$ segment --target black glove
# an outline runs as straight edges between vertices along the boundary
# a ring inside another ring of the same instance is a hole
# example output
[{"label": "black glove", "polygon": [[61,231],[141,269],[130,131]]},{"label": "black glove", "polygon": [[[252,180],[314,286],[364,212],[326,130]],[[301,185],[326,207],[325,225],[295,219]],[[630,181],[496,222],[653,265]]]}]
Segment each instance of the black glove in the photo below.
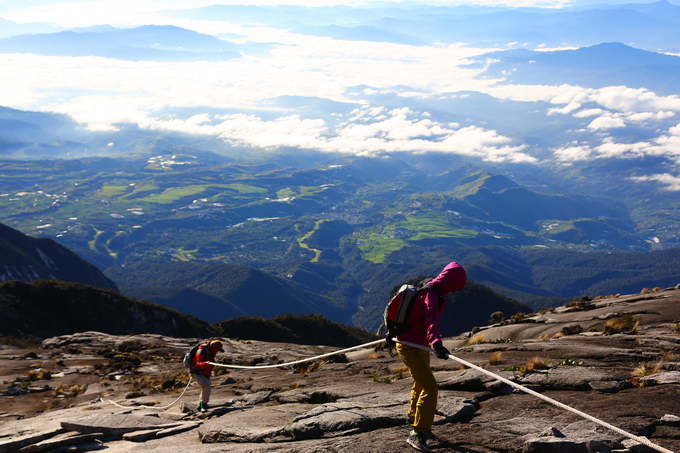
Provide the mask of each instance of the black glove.
[{"label": "black glove", "polygon": [[443,342],[440,340],[433,344],[433,348],[435,352],[436,357],[440,359],[446,360],[450,354],[449,350],[443,346]]},{"label": "black glove", "polygon": [[385,343],[387,347],[387,348],[391,349],[395,347],[396,345],[395,341],[394,341],[390,335],[387,335],[385,338]]}]

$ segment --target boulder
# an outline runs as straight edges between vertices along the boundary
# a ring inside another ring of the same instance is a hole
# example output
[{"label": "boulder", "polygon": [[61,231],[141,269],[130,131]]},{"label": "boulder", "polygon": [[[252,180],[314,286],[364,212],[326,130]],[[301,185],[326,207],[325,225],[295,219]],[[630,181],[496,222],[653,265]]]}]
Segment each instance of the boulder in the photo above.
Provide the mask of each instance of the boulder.
[{"label": "boulder", "polygon": [[102,433],[79,434],[77,433],[67,433],[24,447],[19,450],[20,453],[34,453],[47,451],[51,451],[60,447],[78,445],[84,443],[91,442],[99,439],[102,437]]},{"label": "boulder", "polygon": [[495,381],[495,379],[480,372],[472,369],[463,369],[465,370],[438,372],[434,373],[439,388],[445,390],[481,391],[486,391],[485,384]]},{"label": "boulder", "polygon": [[680,417],[675,415],[670,414],[666,414],[660,420],[662,425],[679,426],[680,426]]},{"label": "boulder", "polygon": [[144,416],[122,413],[124,414],[107,414],[97,415],[73,421],[62,421],[61,425],[63,429],[85,433],[103,433],[105,437],[109,437],[118,438],[127,433],[146,430],[170,428],[181,424],[174,422],[169,422],[158,417],[150,416]]},{"label": "boulder", "polygon": [[641,378],[640,381],[645,383],[647,385],[679,384],[680,384],[680,371],[665,371]]},{"label": "boulder", "polygon": [[558,367],[556,368],[550,368],[547,372],[537,373],[530,373],[518,379],[522,385],[528,384],[539,385],[549,389],[572,390],[588,390],[592,388],[590,382],[597,382],[618,381],[618,378],[610,372],[604,370],[582,367]]},{"label": "boulder", "polygon": [[592,422],[586,421],[580,421],[568,425],[562,428],[551,427],[544,431],[537,437],[529,438],[523,445],[522,453],[577,453],[608,452],[622,447],[620,440],[622,436]]},{"label": "boulder", "polygon": [[18,451],[22,448],[51,438],[57,435],[65,432],[65,430],[60,428],[52,428],[40,431],[0,440],[0,453],[13,453]]}]

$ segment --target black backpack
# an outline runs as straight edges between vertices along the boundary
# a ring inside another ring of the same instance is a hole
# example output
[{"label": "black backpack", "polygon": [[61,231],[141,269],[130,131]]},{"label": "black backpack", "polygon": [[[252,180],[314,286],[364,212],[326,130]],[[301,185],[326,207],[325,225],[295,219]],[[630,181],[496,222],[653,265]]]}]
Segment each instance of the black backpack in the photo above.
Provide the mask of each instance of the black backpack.
[{"label": "black backpack", "polygon": [[408,321],[415,297],[420,291],[428,289],[436,289],[435,285],[425,285],[432,278],[421,279],[417,285],[409,282],[401,285],[391,297],[386,306],[383,317],[383,323],[377,333],[386,337],[391,338],[404,333],[409,329]]},{"label": "black backpack", "polygon": [[201,343],[199,343],[195,345],[187,352],[186,352],[183,358],[183,366],[189,370],[190,371],[192,371],[194,367],[194,358],[198,350],[201,345]]}]

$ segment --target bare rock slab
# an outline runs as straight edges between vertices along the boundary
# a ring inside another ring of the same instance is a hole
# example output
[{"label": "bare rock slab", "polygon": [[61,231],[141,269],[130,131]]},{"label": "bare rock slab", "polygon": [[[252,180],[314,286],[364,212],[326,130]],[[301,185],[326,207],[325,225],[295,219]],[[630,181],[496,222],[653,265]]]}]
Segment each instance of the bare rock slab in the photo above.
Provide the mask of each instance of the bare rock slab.
[{"label": "bare rock slab", "polygon": [[158,417],[146,416],[142,416],[131,414],[101,414],[73,421],[61,421],[62,428],[71,431],[76,431],[82,433],[103,433],[105,437],[112,437],[116,438],[120,437],[129,432],[170,428],[180,424],[175,422],[171,423]]},{"label": "bare rock slab", "polygon": [[582,367],[560,367],[558,368],[552,368],[542,373],[530,373],[520,379],[520,383],[524,385],[538,385],[552,389],[577,390],[591,390],[590,382],[597,382],[600,387],[603,382],[614,381],[618,381],[618,377],[607,371]]},{"label": "bare rock slab", "polygon": [[18,451],[22,448],[30,445],[35,444],[65,432],[64,429],[59,428],[55,428],[42,431],[40,431],[16,437],[10,437],[9,439],[0,441],[0,453],[13,453]]},{"label": "bare rock slab", "polygon": [[680,384],[680,371],[668,371],[651,375],[640,379],[643,382],[648,385],[678,384]]},{"label": "bare rock slab", "polygon": [[537,437],[529,438],[524,444],[522,453],[576,453],[609,452],[613,450],[623,448],[621,441],[622,436],[601,426],[594,426],[592,422],[586,421],[579,421],[560,428],[551,427],[543,432]]},{"label": "bare rock slab", "polygon": [[81,434],[69,433],[24,447],[19,450],[20,453],[34,453],[48,451],[64,446],[75,445],[94,441],[102,437],[102,433]]},{"label": "bare rock slab", "polygon": [[[397,396],[390,393],[379,393],[319,405],[293,417],[292,422],[277,427],[251,426],[246,430],[232,426],[226,421],[219,423],[213,423],[199,430],[199,436],[204,443],[223,442],[280,442],[339,437],[402,425],[406,423],[408,396],[401,394]],[[435,423],[441,424],[454,421],[470,415],[476,410],[476,406],[468,400],[458,397],[444,395],[440,397],[438,413]],[[281,410],[280,406],[275,410]]]}]

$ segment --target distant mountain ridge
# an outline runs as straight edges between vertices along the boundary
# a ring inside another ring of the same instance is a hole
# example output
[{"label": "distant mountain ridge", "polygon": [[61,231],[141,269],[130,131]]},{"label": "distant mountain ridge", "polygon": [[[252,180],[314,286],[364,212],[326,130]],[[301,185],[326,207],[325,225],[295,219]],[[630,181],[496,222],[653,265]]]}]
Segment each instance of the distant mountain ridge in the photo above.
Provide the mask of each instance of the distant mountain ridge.
[{"label": "distant mountain ridge", "polygon": [[120,267],[111,267],[106,271],[110,278],[118,282],[123,292],[135,297],[147,299],[176,309],[209,322],[217,322],[239,316],[255,316],[267,318],[286,313],[303,315],[315,313],[324,315],[337,321],[348,320],[351,308],[334,305],[323,292],[314,292],[291,281],[271,276],[256,269],[224,263],[211,264],[203,263],[160,260],[146,260]]},{"label": "distant mountain ridge", "polygon": [[506,83],[547,84],[558,85],[565,82],[574,85],[596,88],[623,85],[635,88],[646,88],[661,94],[676,94],[680,89],[680,57],[637,49],[617,42],[608,42],[588,47],[583,47],[576,50],[565,50],[545,52],[522,49],[493,52],[476,57],[480,62],[469,67],[482,67],[488,60],[492,61],[483,74],[490,78],[505,78]]},{"label": "distant mountain ridge", "polygon": [[0,224],[0,281],[12,280],[31,281],[43,279],[53,279],[90,284],[104,289],[117,290],[116,285],[97,268],[84,260],[68,249],[49,238],[33,238],[5,225]]},{"label": "distant mountain ridge", "polygon": [[53,336],[92,330],[114,334],[153,333],[191,337],[216,335],[214,328],[196,319],[167,308],[146,302],[136,301],[113,291],[104,290],[80,283],[72,283],[53,280],[42,280],[32,283],[14,281],[0,283],[0,306],[4,315],[0,318],[0,335],[10,336],[43,338]]},{"label": "distant mountain ridge", "polygon": [[222,60],[240,57],[239,46],[212,36],[173,26],[146,25],[127,29],[119,29],[108,26],[94,29],[77,30],[43,34],[21,35],[0,39],[0,52],[11,53],[33,53],[41,55],[66,56],[96,56],[126,60],[177,61]]},{"label": "distant mountain ridge", "polygon": [[243,317],[226,320],[218,324],[209,324],[188,315],[163,306],[130,298],[113,291],[105,290],[84,284],[51,280],[41,280],[31,283],[13,281],[0,283],[0,340],[10,338],[27,340],[32,342],[43,338],[89,331],[95,331],[119,335],[148,333],[189,338],[207,338],[221,336],[232,338],[283,341],[301,344],[317,344],[333,346],[351,346],[375,339],[373,335],[359,328],[338,324],[319,314],[301,315],[284,314],[268,320],[260,317]]}]

